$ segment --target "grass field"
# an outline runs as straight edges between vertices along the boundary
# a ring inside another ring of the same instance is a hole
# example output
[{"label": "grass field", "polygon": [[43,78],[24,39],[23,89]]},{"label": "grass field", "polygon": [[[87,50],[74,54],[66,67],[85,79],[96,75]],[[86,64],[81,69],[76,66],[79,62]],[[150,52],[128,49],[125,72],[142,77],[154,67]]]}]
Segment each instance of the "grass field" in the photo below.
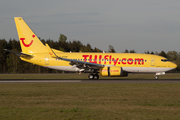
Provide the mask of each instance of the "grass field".
[{"label": "grass field", "polygon": [[142,83],[138,83],[108,84],[96,83],[92,84],[84,83],[32,83],[26,84],[23,83],[19,84],[0,84],[0,119],[3,120],[9,119],[13,120],[17,119],[19,120],[23,119],[32,120],[40,119],[45,120],[58,120],[56,119],[65,120],[103,120],[126,119],[130,119],[137,120],[141,119],[158,120],[175,120],[180,119],[180,84],[156,83],[146,84]]},{"label": "grass field", "polygon": [[[38,119],[47,120],[58,120],[56,119],[65,120],[109,120],[122,119],[127,120],[131,119],[136,120],[142,119],[155,120],[176,120],[180,119],[180,83],[110,83],[68,83],[11,83],[7,84],[3,83],[0,86],[0,120],[40,120]],[[7,75],[0,74],[1,79],[67,79],[87,79],[87,74],[80,75],[76,74],[46,74],[18,74],[20,75],[6,74]],[[116,78],[111,78],[101,77],[101,79],[153,79],[153,74],[130,74],[130,77]],[[162,79],[180,79],[180,74],[169,74],[159,77]]]}]

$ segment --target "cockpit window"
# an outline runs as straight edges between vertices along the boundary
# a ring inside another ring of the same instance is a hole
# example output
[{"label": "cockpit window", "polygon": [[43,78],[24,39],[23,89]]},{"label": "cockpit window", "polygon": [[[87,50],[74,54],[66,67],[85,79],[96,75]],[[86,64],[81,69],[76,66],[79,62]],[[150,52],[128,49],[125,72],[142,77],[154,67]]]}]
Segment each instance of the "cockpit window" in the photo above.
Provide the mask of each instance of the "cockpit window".
[{"label": "cockpit window", "polygon": [[162,62],[166,62],[170,60],[167,59],[161,59]]}]

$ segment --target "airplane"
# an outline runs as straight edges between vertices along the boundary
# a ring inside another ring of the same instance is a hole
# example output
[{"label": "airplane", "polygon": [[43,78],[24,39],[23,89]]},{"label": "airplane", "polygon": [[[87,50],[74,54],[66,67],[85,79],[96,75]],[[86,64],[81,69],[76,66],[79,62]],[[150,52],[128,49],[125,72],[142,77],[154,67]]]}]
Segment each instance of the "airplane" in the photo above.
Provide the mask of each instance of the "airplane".
[{"label": "airplane", "polygon": [[156,55],[149,54],[127,53],[95,53],[97,52],[92,53],[88,52],[63,52],[49,47],[48,43],[44,45],[21,17],[14,17],[15,22],[19,38],[22,51],[21,53],[5,49],[6,51],[10,52],[19,56],[21,60],[34,64],[48,68],[53,69],[65,71],[79,72],[80,73],[82,72],[89,73],[88,78],[91,79],[99,79],[99,74],[102,76],[120,77],[124,77],[128,76],[128,73],[155,73],[154,79],[158,79],[159,74],[160,75],[164,75],[165,73],[166,72],[176,68],[177,66],[176,64],[163,57]]}]

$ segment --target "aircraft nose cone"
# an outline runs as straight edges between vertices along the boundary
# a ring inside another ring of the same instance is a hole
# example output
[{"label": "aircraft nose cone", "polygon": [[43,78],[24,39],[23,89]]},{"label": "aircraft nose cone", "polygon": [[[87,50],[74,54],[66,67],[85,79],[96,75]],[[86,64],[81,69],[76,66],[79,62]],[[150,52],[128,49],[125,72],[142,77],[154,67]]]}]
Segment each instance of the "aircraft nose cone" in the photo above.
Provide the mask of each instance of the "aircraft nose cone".
[{"label": "aircraft nose cone", "polygon": [[176,68],[178,66],[174,63],[170,63],[172,64],[170,65],[172,68]]}]

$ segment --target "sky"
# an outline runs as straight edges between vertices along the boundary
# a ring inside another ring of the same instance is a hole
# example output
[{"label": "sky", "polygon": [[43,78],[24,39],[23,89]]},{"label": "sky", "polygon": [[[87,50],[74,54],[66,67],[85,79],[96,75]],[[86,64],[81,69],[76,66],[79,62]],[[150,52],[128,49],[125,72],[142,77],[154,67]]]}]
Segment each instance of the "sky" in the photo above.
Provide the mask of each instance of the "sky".
[{"label": "sky", "polygon": [[113,46],[116,52],[123,52],[127,49],[130,50],[134,50],[139,53],[143,53],[146,51],[160,52],[163,51],[167,52],[170,51],[175,51],[180,52],[180,0],[110,0],[50,0],[1,0],[0,5],[0,39],[4,39],[9,40],[10,38],[18,40],[18,37],[14,21],[14,17],[22,17],[35,33],[36,35],[45,40],[50,39],[56,41],[59,39],[60,34],[67,36],[68,41],[78,40],[85,45],[89,43],[93,49],[95,47],[108,52],[109,45]]}]

